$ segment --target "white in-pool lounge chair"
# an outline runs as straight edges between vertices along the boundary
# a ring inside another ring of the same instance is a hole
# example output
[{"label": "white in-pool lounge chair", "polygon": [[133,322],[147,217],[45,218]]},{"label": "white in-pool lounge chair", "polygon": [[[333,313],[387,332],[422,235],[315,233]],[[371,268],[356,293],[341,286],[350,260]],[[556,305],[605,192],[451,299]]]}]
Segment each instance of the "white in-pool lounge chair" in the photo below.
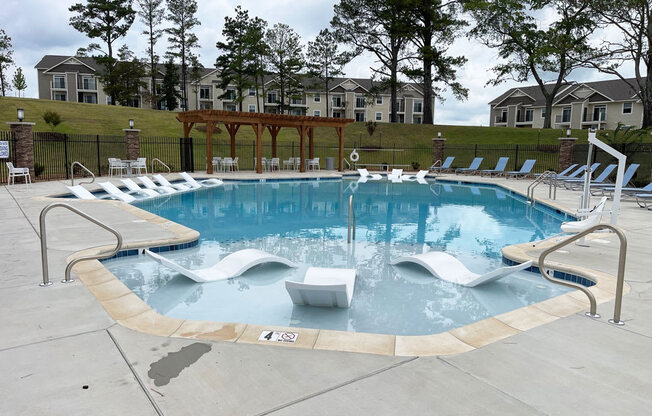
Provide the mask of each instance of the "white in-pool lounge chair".
[{"label": "white in-pool lounge chair", "polygon": [[417,174],[413,175],[403,175],[401,176],[401,180],[406,181],[416,181],[422,184],[428,182],[424,180],[426,176],[429,172],[428,170],[420,170]]},{"label": "white in-pool lounge chair", "polygon": [[529,261],[513,266],[502,267],[487,273],[480,275],[469,270],[463,263],[453,256],[444,252],[432,251],[425,253],[402,257],[391,261],[392,265],[408,262],[417,264],[423,267],[436,277],[446,281],[468,287],[474,287],[479,285],[497,280],[510,274],[531,267],[533,262]]},{"label": "white in-pool lounge chair", "polygon": [[355,269],[324,268],[316,267],[310,267],[307,271],[303,282],[289,281],[285,282],[286,289],[294,304],[327,307],[333,307],[346,308],[350,307],[351,302],[355,285],[356,273]]},{"label": "white in-pool lounge chair", "polygon": [[131,179],[129,178],[125,178],[120,180],[127,188],[130,192],[128,193],[140,193],[148,197],[155,197],[160,195],[160,193],[152,189],[142,188]]},{"label": "white in-pool lounge chair", "polygon": [[177,192],[177,190],[169,186],[159,186],[154,183],[151,179],[145,176],[140,176],[138,178],[144,186],[148,189],[154,190],[156,191],[160,191],[161,193],[172,194]]},{"label": "white in-pool lounge chair", "polygon": [[85,200],[93,200],[98,199],[98,198],[86,189],[80,185],[76,185],[74,186],[66,186],[70,192],[72,192],[77,198]]},{"label": "white in-pool lounge chair", "polygon": [[211,187],[220,186],[224,184],[220,179],[213,178],[201,180],[198,181],[186,172],[181,172],[180,175],[186,182],[187,185],[194,189],[197,189],[202,187]]},{"label": "white in-pool lounge chair", "polygon": [[587,218],[582,220],[565,222],[562,223],[561,228],[562,232],[567,233],[580,233],[595,225],[599,224],[608,198],[606,196],[601,198],[600,202],[592,209],[586,212],[578,212],[578,216]]},{"label": "white in-pool lounge chair", "polygon": [[392,172],[387,174],[387,180],[389,180],[393,182],[398,183],[402,182],[401,178],[403,174],[403,169],[392,169]]},{"label": "white in-pool lounge chair", "polygon": [[125,193],[110,182],[99,182],[98,185],[108,193],[111,197],[119,200],[123,202],[129,203],[133,202],[137,199],[130,194]]},{"label": "white in-pool lounge chair", "polygon": [[164,266],[174,270],[183,275],[199,283],[203,283],[224,280],[242,275],[245,272],[255,266],[265,263],[278,263],[283,264],[289,267],[297,267],[294,263],[284,258],[273,255],[257,249],[243,249],[226,256],[213,266],[201,269],[190,270],[164,257],[149,250],[145,250],[145,254]]},{"label": "white in-pool lounge chair", "polygon": [[166,178],[159,174],[154,174],[156,175],[152,175],[153,179],[157,181],[161,186],[166,186],[171,187],[179,191],[184,191],[189,190],[192,188],[188,185],[184,184],[173,184],[169,182]]},{"label": "white in-pool lounge chair", "polygon": [[378,174],[370,174],[366,168],[358,168],[357,170],[359,174],[361,179],[363,178],[366,180],[378,180],[382,179],[382,175]]}]

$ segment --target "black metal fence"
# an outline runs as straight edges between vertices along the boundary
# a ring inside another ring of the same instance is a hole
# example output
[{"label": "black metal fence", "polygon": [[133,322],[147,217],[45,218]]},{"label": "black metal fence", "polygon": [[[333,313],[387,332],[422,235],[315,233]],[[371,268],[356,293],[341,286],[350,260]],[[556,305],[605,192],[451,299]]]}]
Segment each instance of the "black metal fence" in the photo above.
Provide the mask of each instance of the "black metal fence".
[{"label": "black metal fence", "polygon": [[[627,164],[635,163],[640,164],[633,179],[631,184],[637,186],[645,186],[652,181],[652,144],[638,144],[625,148],[615,148],[627,156]],[[598,162],[602,164],[597,170],[598,175],[607,164],[617,163],[616,159],[608,153],[594,146],[592,157],[592,163]],[[588,144],[574,145],[573,152],[573,162],[582,165],[586,164],[588,153]],[[611,180],[615,177],[615,171],[613,172]]]},{"label": "black metal fence", "polygon": [[523,164],[527,159],[535,159],[536,161],[532,172],[539,173],[549,170],[557,171],[559,160],[559,145],[513,144],[497,144],[493,145],[487,144],[446,144],[444,150],[444,157],[455,156],[453,167],[468,167],[474,157],[484,157],[480,169],[493,169],[500,157],[510,157],[509,161],[507,165],[507,170],[519,170]]},{"label": "black metal fence", "polygon": [[1,163],[0,168],[0,183],[7,183],[8,177],[8,170],[5,162],[11,162],[15,164],[15,154],[14,139],[10,131],[0,131],[0,141],[7,142],[9,153],[9,158],[0,159]]}]

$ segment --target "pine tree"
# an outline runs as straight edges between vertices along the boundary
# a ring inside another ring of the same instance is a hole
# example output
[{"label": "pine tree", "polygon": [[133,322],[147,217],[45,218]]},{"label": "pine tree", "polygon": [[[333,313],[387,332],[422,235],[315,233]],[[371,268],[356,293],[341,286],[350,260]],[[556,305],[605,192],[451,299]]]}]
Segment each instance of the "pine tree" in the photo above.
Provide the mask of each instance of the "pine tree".
[{"label": "pine tree", "polygon": [[164,68],[165,72],[162,82],[160,94],[161,99],[165,104],[166,109],[173,112],[178,106],[178,99],[180,95],[177,89],[180,80],[177,67],[171,57],[166,63]]},{"label": "pine tree", "polygon": [[127,46],[123,45],[120,49],[118,54],[119,60],[114,69],[113,74],[115,78],[113,85],[117,103],[124,106],[129,105],[130,101],[139,95],[142,89],[146,88],[147,84],[142,80],[147,76],[147,72],[143,63],[136,58],[133,52],[129,50]]},{"label": "pine tree", "polygon": [[300,73],[304,66],[302,50],[298,34],[286,24],[278,23],[267,31],[266,38],[269,49],[269,59],[268,63],[270,72],[276,75],[276,82],[278,85],[280,93],[279,108],[281,114],[285,113],[285,110],[289,110],[291,98],[299,93],[302,86],[300,82]]},{"label": "pine tree", "polygon": [[12,47],[11,38],[3,31],[5,30],[0,29],[0,87],[2,96],[5,96],[7,92],[12,88],[7,80],[9,67],[13,64],[13,51]]},{"label": "pine tree", "polygon": [[163,29],[159,28],[165,14],[165,9],[163,4],[163,0],[137,0],[139,8],[138,13],[141,21],[145,26],[145,30],[141,33],[147,36],[148,47],[147,48],[147,53],[149,57],[150,71],[150,103],[152,108],[156,109],[158,100],[156,88],[156,78],[158,71],[159,56],[155,51],[155,46],[163,33]]},{"label": "pine tree", "polygon": [[20,97],[22,91],[24,91],[27,87],[26,80],[21,67],[18,67],[15,73],[12,81],[13,87],[17,90],[18,94],[18,97]]}]

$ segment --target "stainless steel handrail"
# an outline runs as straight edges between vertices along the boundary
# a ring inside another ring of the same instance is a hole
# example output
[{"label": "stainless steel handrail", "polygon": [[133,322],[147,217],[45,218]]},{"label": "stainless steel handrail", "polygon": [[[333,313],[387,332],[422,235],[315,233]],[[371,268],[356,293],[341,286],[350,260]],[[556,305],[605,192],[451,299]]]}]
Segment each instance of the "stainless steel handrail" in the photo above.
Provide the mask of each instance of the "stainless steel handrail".
[{"label": "stainless steel handrail", "polygon": [[163,162],[159,159],[157,158],[153,158],[151,162],[151,169],[150,171],[153,175],[154,171],[154,163],[155,161],[158,162],[166,168],[167,168],[168,172],[168,174],[172,172],[171,171],[170,167]]},{"label": "stainless steel handrail", "polygon": [[349,170],[351,170],[351,165],[347,159],[345,158],[343,158],[342,161],[346,163],[348,167]]},{"label": "stainless steel handrail", "polygon": [[[545,171],[530,184],[527,189],[527,197],[526,202],[530,203],[535,203],[534,196],[534,190],[540,183],[544,182],[546,178],[550,178],[549,187],[549,191],[548,198],[551,199],[556,200],[557,182],[557,173],[553,171]],[[552,190],[554,185],[554,191]]]},{"label": "stainless steel handrail", "polygon": [[618,237],[620,241],[620,246],[617,277],[616,295],[613,319],[608,320],[610,323],[618,325],[625,325],[620,319],[624,282],[624,276],[627,247],[627,240],[622,230],[610,224],[598,224],[559,243],[543,251],[540,256],[538,262],[539,269],[544,278],[552,282],[581,290],[589,298],[590,304],[590,312],[585,313],[588,316],[598,318],[596,302],[594,295],[585,286],[559,279],[549,275],[545,268],[545,258],[553,252],[576,241],[597,230],[602,229],[612,230]]},{"label": "stainless steel handrail", "polygon": [[71,165],[70,168],[71,182],[71,186],[74,186],[74,166],[77,165],[92,175],[92,180],[89,182],[79,182],[79,185],[84,184],[82,183],[90,184],[94,182],[96,178],[93,172],[91,171],[78,161],[74,161]]},{"label": "stainless steel handrail", "polygon": [[347,240],[347,244],[350,244],[352,240],[355,240],[356,228],[356,220],[354,207],[353,203],[354,199],[352,194],[349,199],[348,222]]},{"label": "stainless steel handrail", "polygon": [[88,256],[84,256],[73,260],[66,265],[65,273],[65,277],[62,283],[69,283],[74,281],[70,276],[72,267],[79,262],[86,260],[91,260],[108,258],[118,253],[122,246],[123,239],[119,232],[100,221],[78,209],[68,204],[59,202],[50,204],[43,209],[40,214],[39,219],[41,246],[41,254],[43,277],[43,281],[39,285],[43,287],[52,285],[49,276],[47,249],[46,226],[45,218],[47,213],[52,209],[58,207],[65,208],[75,213],[114,234],[117,239],[116,247],[111,252],[100,255]]}]

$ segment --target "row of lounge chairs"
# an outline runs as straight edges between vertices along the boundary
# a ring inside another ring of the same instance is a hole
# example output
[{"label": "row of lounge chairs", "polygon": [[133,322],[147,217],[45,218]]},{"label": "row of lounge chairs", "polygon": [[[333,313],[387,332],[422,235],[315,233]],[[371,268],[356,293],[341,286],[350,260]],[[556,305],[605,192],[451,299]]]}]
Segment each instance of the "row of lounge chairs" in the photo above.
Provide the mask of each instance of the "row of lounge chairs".
[{"label": "row of lounge chairs", "polygon": [[[417,173],[413,175],[407,175],[403,174],[403,169],[394,169],[389,173],[387,173],[386,178],[389,181],[396,183],[400,183],[404,181],[411,182],[416,182],[420,184],[427,184],[427,181],[425,180],[426,176],[429,172],[428,170],[421,170]],[[384,177],[380,174],[372,174],[365,168],[358,168],[357,170],[360,176],[359,183],[364,183],[370,180],[380,180]]]},{"label": "row of lounge chairs", "polygon": [[430,172],[438,173],[453,172],[457,174],[475,174],[491,176],[502,176],[514,178],[523,178],[532,174],[532,170],[536,162],[536,159],[529,159],[524,162],[520,170],[510,171],[506,171],[507,164],[509,161],[509,157],[500,157],[496,165],[493,169],[479,169],[484,159],[483,157],[475,157],[467,168],[452,168],[452,164],[455,158],[454,156],[449,156],[440,165],[437,161],[429,169]]}]

